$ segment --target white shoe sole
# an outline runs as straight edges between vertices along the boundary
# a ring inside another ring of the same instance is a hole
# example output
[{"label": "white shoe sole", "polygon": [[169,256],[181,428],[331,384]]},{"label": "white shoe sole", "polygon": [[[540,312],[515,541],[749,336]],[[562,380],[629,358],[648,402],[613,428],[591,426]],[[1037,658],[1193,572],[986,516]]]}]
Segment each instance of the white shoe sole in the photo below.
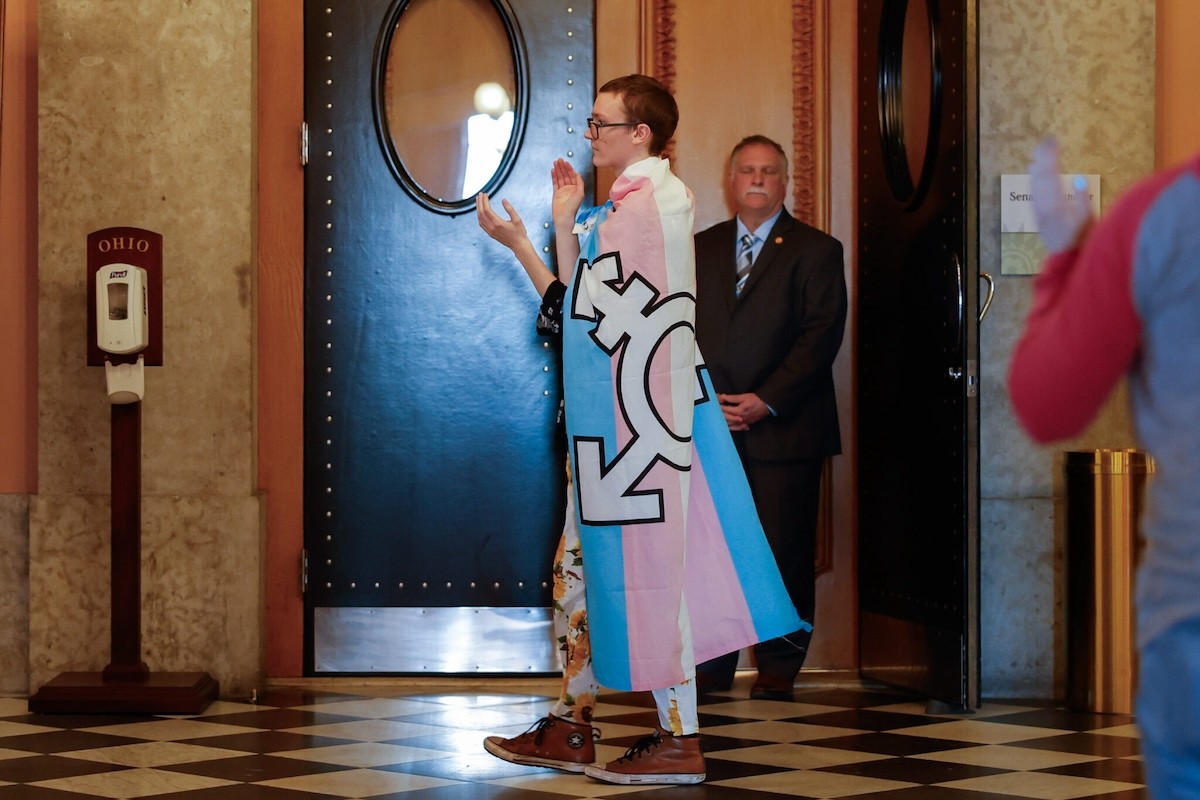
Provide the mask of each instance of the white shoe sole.
[{"label": "white shoe sole", "polygon": [[671,785],[683,785],[698,784],[704,782],[706,778],[706,773],[645,774],[636,774],[612,772],[598,766],[587,765],[583,770],[584,774],[594,779],[614,784],[629,785],[654,784]]}]

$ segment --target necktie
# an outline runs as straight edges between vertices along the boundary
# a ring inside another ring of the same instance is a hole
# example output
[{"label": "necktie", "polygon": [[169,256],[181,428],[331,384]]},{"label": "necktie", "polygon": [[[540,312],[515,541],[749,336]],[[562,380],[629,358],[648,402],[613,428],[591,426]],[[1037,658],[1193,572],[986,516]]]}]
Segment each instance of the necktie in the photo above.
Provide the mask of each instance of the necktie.
[{"label": "necktie", "polygon": [[753,234],[746,233],[740,239],[740,247],[736,258],[737,278],[735,288],[735,295],[740,297],[751,269],[753,261],[753,248],[756,238]]}]

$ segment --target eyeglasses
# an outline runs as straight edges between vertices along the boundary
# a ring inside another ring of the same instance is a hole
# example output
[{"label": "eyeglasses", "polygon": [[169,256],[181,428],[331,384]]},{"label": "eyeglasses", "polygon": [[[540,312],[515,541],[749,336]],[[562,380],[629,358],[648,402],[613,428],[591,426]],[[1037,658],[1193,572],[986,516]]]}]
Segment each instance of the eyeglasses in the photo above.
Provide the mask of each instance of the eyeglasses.
[{"label": "eyeglasses", "polygon": [[600,129],[608,127],[635,127],[641,124],[640,122],[626,122],[610,123],[596,122],[592,117],[586,119],[588,131],[593,138],[599,137]]}]

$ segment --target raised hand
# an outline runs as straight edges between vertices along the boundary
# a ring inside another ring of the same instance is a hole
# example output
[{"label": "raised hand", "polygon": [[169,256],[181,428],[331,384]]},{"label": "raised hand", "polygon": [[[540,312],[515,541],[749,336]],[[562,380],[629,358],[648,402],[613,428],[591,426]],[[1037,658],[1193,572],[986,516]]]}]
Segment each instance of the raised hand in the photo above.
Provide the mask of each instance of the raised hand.
[{"label": "raised hand", "polygon": [[515,252],[528,237],[523,221],[508,200],[502,200],[502,205],[510,219],[505,219],[493,210],[487,194],[482,192],[476,196],[477,219],[480,226],[489,236]]},{"label": "raised hand", "polygon": [[560,158],[554,161],[551,172],[553,185],[552,214],[556,227],[569,233],[584,196],[584,183],[582,178],[568,162]]},{"label": "raised hand", "polygon": [[1040,237],[1051,254],[1077,246],[1092,218],[1091,203],[1086,191],[1086,182],[1077,177],[1072,197],[1067,197],[1063,191],[1060,178],[1061,168],[1058,142],[1053,138],[1047,138],[1038,143],[1033,152],[1033,159],[1029,166],[1034,214],[1038,224]]}]

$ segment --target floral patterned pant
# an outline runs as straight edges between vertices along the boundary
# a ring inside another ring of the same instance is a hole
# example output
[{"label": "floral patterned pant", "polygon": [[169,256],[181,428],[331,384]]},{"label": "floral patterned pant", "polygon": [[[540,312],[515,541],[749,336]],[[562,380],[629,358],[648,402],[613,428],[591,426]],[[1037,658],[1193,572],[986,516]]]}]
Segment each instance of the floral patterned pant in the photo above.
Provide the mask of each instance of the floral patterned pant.
[{"label": "floral patterned pant", "polygon": [[[565,523],[555,559],[553,592],[554,612],[554,629],[563,664],[563,683],[560,697],[551,712],[554,716],[588,723],[592,721],[599,686],[593,671],[591,646],[588,628],[582,548],[578,532],[572,488],[569,484]],[[661,728],[676,736],[698,733],[695,681],[688,680],[681,684],[653,691]]]}]

